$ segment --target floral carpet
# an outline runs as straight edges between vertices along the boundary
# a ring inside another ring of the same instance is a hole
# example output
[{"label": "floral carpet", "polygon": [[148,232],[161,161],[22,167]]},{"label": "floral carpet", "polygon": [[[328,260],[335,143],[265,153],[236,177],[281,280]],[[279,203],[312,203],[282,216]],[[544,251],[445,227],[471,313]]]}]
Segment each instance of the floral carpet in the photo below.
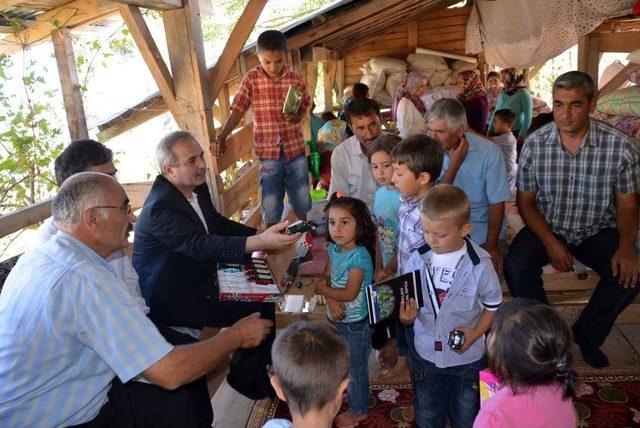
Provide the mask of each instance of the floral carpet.
[{"label": "floral carpet", "polygon": [[[574,405],[579,418],[579,427],[599,428],[622,427],[640,427],[640,367],[612,368],[599,370],[591,369],[578,369],[582,382],[577,389],[577,396]],[[371,393],[369,397],[369,409],[368,418],[359,426],[376,428],[399,427],[413,427],[413,392],[410,379],[380,380],[371,378]],[[274,398],[257,401],[246,427],[259,428],[268,420],[274,418],[291,419],[286,404]],[[347,407],[345,400],[343,411]]]}]

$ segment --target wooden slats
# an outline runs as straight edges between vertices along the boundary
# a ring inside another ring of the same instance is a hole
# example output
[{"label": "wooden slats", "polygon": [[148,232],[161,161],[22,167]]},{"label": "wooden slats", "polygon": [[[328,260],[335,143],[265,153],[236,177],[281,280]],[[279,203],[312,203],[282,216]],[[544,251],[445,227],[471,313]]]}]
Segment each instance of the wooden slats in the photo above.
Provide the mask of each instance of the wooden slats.
[{"label": "wooden slats", "polygon": [[129,183],[121,184],[127,194],[131,205],[134,211],[142,207],[151,188],[153,184],[153,181],[141,182]]},{"label": "wooden slats", "polygon": [[631,73],[640,71],[640,64],[630,63],[626,66],[605,84],[598,92],[598,96],[600,97],[619,88],[621,85],[627,81]]},{"label": "wooden slats", "polygon": [[253,146],[253,140],[252,125],[250,124],[239,129],[227,138],[227,149],[223,155],[217,158],[217,167],[220,172],[224,171],[234,164],[237,160],[246,159],[250,157]]},{"label": "wooden slats", "polygon": [[128,5],[161,11],[166,10],[177,9],[183,7],[183,4],[181,0],[113,0],[118,3],[122,3]]},{"label": "wooden slats", "polygon": [[223,192],[224,208],[225,215],[228,217],[232,215],[239,210],[246,201],[253,195],[255,195],[259,187],[259,163],[255,162],[252,166],[227,189]]},{"label": "wooden slats", "polygon": [[0,238],[42,221],[51,216],[51,200],[47,200],[39,203],[13,212],[2,216],[0,216]]}]

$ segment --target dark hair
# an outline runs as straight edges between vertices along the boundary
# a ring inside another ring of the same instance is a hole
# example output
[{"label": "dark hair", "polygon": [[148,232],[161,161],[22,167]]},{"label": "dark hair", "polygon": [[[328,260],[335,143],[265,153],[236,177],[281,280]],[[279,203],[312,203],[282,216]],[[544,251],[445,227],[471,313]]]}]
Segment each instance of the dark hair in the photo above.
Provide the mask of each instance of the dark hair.
[{"label": "dark hair", "polygon": [[[369,210],[367,206],[362,200],[355,198],[342,196],[340,192],[334,192],[331,196],[324,210],[327,215],[330,209],[336,207],[342,208],[349,212],[354,218],[356,222],[356,236],[355,241],[357,245],[364,246],[372,257],[372,261],[375,261],[375,255],[374,251],[376,242],[377,229],[373,221]],[[330,242],[334,243],[328,231],[327,238]]]},{"label": "dark hair", "polygon": [[576,88],[583,88],[585,91],[587,96],[590,101],[594,98],[596,91],[593,79],[586,73],[579,71],[571,71],[558,76],[552,85],[552,92],[554,92],[558,89],[563,89],[568,90]]},{"label": "dark hair", "polygon": [[509,109],[501,109],[494,112],[494,119],[498,118],[497,119],[506,124],[511,128],[515,124],[516,118],[516,117],[513,111]]},{"label": "dark hair", "polygon": [[348,376],[349,366],[349,353],[347,344],[332,326],[326,323],[306,321],[300,321],[288,326],[277,335],[271,351],[273,364],[273,370],[285,395],[287,403],[292,413],[303,415],[313,409],[321,409],[328,403],[335,398],[340,385]]},{"label": "dark hair", "polygon": [[375,100],[368,98],[356,98],[347,105],[345,109],[345,114],[347,119],[350,124],[352,117],[360,117],[369,116],[375,113],[378,117],[380,114],[380,109],[379,105]]},{"label": "dark hair", "polygon": [[423,134],[419,134],[407,138],[403,140],[395,146],[391,153],[392,162],[399,164],[405,164],[409,170],[413,172],[417,178],[419,174],[425,172],[429,174],[434,182],[440,175],[442,168],[444,153],[441,145],[433,139]]},{"label": "dark hair", "polygon": [[55,160],[54,165],[55,178],[59,186],[68,178],[77,173],[87,171],[90,167],[107,163],[113,161],[113,152],[104,145],[94,140],[88,139],[72,141]]},{"label": "dark hair", "polygon": [[355,83],[351,91],[351,95],[353,99],[361,98],[365,98],[368,96],[369,88],[366,84],[362,83]]},{"label": "dark hair", "polygon": [[283,33],[279,31],[275,30],[268,30],[263,32],[259,35],[257,40],[256,47],[258,53],[262,51],[280,51],[287,52],[287,46],[286,39]]},{"label": "dark hair", "polygon": [[370,163],[373,155],[378,152],[383,151],[390,155],[393,149],[401,139],[399,136],[392,134],[380,134],[371,144],[367,152],[367,156]]},{"label": "dark hair", "polygon": [[334,113],[329,111],[324,111],[326,112],[321,113],[320,118],[326,122],[337,119],[337,118]]},{"label": "dark hair", "polygon": [[534,117],[528,130],[527,134],[529,135],[548,123],[554,122],[553,113],[549,112],[550,113],[541,113]]},{"label": "dark hair", "polygon": [[573,395],[577,381],[577,374],[572,368],[572,357],[571,352],[572,334],[570,328],[554,309],[546,305],[517,298],[503,304],[496,313],[491,332],[493,342],[487,352],[489,366],[502,382],[510,386],[515,394],[530,387],[558,382],[564,387],[563,395],[565,398]]},{"label": "dark hair", "polygon": [[500,74],[496,71],[489,71],[486,76],[486,80],[487,80],[492,77],[496,77],[500,78]]}]

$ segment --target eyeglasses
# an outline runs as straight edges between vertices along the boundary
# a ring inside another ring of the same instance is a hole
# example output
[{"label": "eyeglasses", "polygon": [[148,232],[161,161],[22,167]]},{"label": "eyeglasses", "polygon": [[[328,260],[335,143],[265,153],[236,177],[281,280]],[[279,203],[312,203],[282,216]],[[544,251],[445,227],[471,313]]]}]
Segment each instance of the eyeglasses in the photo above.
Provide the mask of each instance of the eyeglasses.
[{"label": "eyeglasses", "polygon": [[126,205],[118,206],[97,206],[91,207],[92,209],[103,208],[109,208],[118,209],[124,214],[130,214],[132,210],[132,207],[130,203],[126,203]]}]

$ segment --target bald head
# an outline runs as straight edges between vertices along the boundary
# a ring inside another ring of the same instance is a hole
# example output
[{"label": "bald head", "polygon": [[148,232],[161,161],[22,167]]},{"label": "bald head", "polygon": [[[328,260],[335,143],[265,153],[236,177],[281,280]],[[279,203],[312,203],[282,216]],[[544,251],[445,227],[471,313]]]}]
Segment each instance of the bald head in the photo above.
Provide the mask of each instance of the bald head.
[{"label": "bald head", "polygon": [[70,231],[76,231],[82,220],[82,213],[89,208],[106,204],[109,194],[115,192],[124,192],[119,184],[114,178],[104,174],[89,172],[83,172],[74,175],[64,181],[52,203],[52,212],[54,221],[58,227]]}]

